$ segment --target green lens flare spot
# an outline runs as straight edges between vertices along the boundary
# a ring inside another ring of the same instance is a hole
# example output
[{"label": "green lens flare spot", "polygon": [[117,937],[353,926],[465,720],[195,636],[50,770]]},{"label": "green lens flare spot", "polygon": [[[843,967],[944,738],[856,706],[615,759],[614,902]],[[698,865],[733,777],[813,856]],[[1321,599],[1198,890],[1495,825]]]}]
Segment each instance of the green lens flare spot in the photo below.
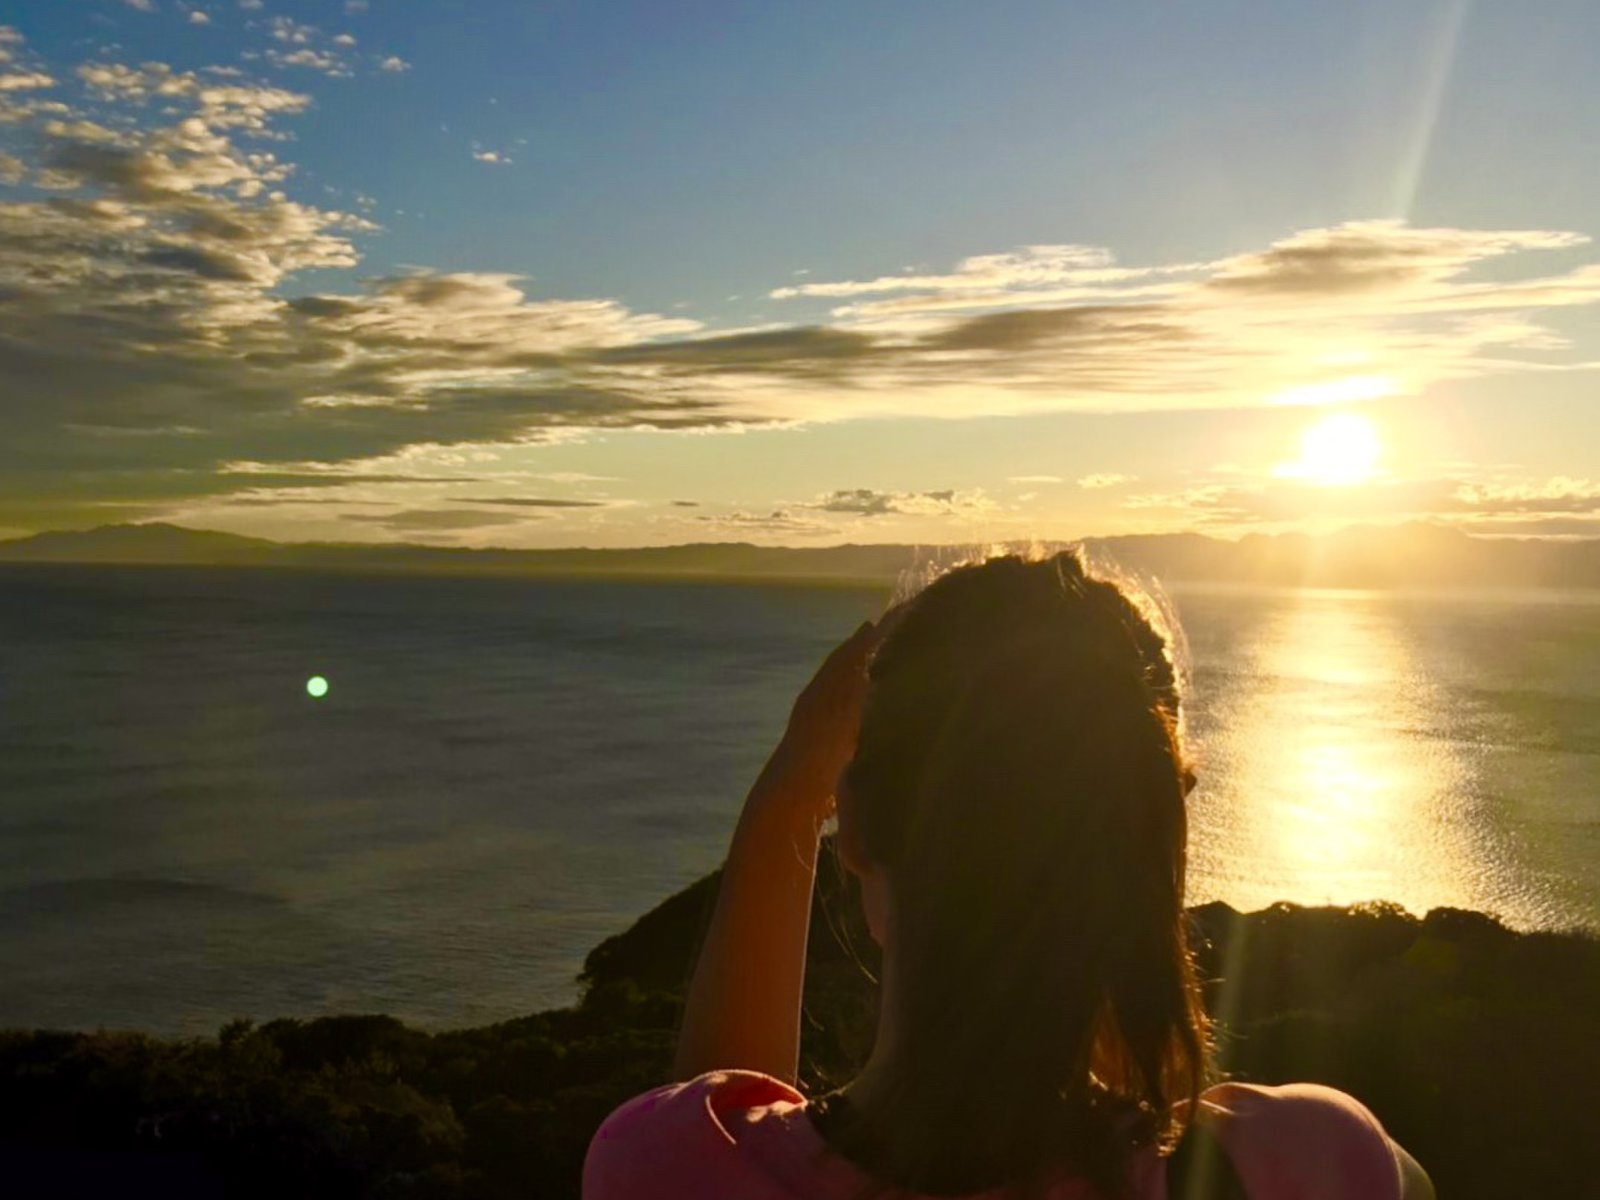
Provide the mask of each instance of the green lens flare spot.
[{"label": "green lens flare spot", "polygon": [[305,686],[308,694],[314,698],[320,698],[326,695],[329,689],[329,684],[326,678],[320,675],[314,675],[308,679]]}]

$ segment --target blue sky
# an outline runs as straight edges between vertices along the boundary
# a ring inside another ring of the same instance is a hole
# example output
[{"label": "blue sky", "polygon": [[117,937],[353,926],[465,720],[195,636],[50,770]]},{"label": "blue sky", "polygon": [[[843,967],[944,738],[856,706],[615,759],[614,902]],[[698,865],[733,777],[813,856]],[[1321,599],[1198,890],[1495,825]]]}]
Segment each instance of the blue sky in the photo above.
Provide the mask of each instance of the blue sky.
[{"label": "blue sky", "polygon": [[2,533],[150,518],[271,536],[521,545],[965,540],[1193,528],[1222,533],[1423,518],[1490,533],[1600,534],[1600,411],[1596,402],[1600,105],[1600,6],[1581,2],[811,4],[412,2],[27,0],[10,8],[0,54],[0,335]]}]

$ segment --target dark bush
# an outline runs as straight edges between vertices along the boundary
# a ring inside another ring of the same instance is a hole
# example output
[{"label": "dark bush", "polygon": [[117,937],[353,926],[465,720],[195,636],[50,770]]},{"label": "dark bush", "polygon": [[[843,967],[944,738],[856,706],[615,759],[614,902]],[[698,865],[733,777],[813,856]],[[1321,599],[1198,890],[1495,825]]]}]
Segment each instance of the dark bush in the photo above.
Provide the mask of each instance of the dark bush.
[{"label": "dark bush", "polygon": [[[354,1197],[372,1200],[555,1200],[576,1195],[584,1151],[595,1126],[621,1101],[667,1079],[683,990],[715,891],[710,877],[667,901],[588,956],[578,1004],[481,1028],[429,1033],[376,1014],[227,1024],[214,1039],[166,1041],[134,1033],[0,1033],[0,1193],[138,1193],[140,1179],[164,1197]],[[1584,1156],[1600,1062],[1600,943],[1583,934],[1519,934],[1480,914],[1440,909],[1420,919],[1382,903],[1341,910],[1280,905],[1252,914],[1213,904],[1192,910],[1195,944],[1220,1028],[1220,1065],[1236,1077],[1263,1082],[1316,1079],[1353,1092],[1428,1166],[1442,1195],[1458,1200],[1587,1194],[1590,1171]],[[802,1084],[828,1087],[848,1076],[872,1045],[877,956],[841,876],[825,861],[810,950],[802,1050]]]}]

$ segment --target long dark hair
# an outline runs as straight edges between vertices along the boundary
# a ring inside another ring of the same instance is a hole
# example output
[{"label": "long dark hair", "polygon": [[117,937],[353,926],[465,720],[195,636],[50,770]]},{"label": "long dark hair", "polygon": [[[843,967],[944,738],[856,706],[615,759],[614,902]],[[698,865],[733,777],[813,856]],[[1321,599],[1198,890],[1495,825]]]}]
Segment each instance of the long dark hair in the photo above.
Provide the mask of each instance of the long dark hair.
[{"label": "long dark hair", "polygon": [[1089,574],[1074,552],[1036,560],[1007,556],[953,569],[908,602],[872,658],[858,749],[843,778],[865,858],[886,870],[892,906],[894,1038],[870,1106],[837,1107],[825,1130],[833,1145],[890,1186],[951,1195],[1009,1185],[1019,1194],[1037,1193],[1058,1170],[1086,1177],[1108,1195],[1126,1194],[1133,1154],[1176,1141],[1206,1079],[1209,1037],[1186,935],[1184,905],[1187,769],[1179,742],[1179,682],[1164,639],[1121,589]]}]

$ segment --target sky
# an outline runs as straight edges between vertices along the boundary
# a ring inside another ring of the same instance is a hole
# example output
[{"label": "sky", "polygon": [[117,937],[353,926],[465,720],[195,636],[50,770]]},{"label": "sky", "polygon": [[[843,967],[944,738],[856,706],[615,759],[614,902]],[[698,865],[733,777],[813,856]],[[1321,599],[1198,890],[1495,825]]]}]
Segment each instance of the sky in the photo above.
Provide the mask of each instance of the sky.
[{"label": "sky", "polygon": [[765,4],[515,0],[12,0],[0,24],[0,536],[155,519],[277,539],[520,546],[1007,541],[1191,529],[1222,536],[1428,519],[1495,536],[1600,537],[1600,22],[1594,0],[1326,0]]}]

